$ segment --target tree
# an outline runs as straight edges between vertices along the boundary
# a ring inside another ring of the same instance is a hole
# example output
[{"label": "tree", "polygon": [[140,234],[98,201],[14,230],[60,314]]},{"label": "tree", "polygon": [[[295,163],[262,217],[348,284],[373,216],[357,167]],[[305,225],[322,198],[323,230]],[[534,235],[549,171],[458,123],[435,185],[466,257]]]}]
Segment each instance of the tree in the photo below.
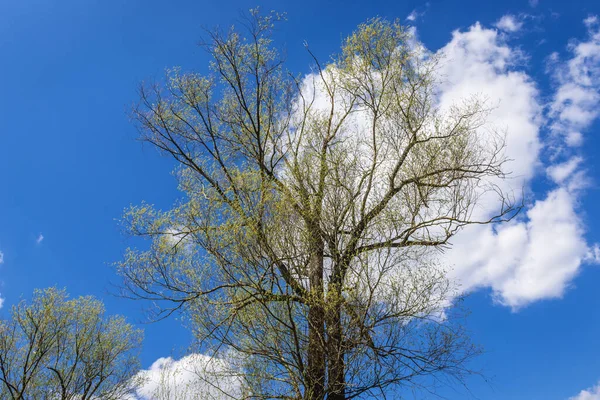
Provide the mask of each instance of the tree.
[{"label": "tree", "polygon": [[135,381],[131,379],[139,368],[137,353],[141,345],[142,333],[131,326],[121,316],[105,317],[104,306],[100,301],[88,296],[68,300],[65,290],[50,288],[36,291],[30,304],[24,301],[13,307],[10,319],[0,320],[0,394],[3,399],[22,400],[36,399],[87,400],[92,399],[119,400],[135,386]]},{"label": "tree", "polygon": [[[375,18],[360,26],[343,44],[341,52],[325,66],[308,50],[314,62],[314,72],[301,80],[288,73],[271,37],[277,14],[262,16],[255,11],[244,21],[247,37],[234,28],[226,32],[210,31],[203,46],[212,58],[210,75],[170,70],[165,83],[140,87],[140,102],[133,112],[143,139],[179,162],[178,179],[186,198],[169,211],[160,211],[145,203],[126,211],[125,225],[131,234],[152,239],[149,249],[129,249],[117,270],[124,277],[124,295],[162,302],[159,318],[181,309],[188,316],[203,350],[226,351],[234,355],[230,371],[241,379],[245,398],[343,399],[387,393],[394,386],[423,383],[423,377],[462,376],[468,372],[467,363],[478,351],[452,314],[453,287],[436,255],[465,224],[498,222],[511,218],[519,209],[497,185],[504,177],[503,136],[482,128],[488,109],[475,96],[444,110],[436,105],[436,58],[417,47],[410,33],[398,23]],[[500,196],[502,207],[483,214],[474,207],[486,205],[491,194]]]}]

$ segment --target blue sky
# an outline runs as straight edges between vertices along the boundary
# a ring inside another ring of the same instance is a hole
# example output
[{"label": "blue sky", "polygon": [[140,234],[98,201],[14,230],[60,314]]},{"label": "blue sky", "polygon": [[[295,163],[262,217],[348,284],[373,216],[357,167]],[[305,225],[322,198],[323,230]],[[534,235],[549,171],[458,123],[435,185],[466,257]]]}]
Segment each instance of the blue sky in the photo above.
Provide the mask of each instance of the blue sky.
[{"label": "blue sky", "polygon": [[[447,96],[470,91],[500,97],[496,122],[507,128],[515,144],[514,166],[527,193],[528,207],[517,222],[502,231],[480,231],[461,237],[449,257],[469,297],[465,302],[472,311],[467,323],[476,341],[487,351],[473,366],[484,371],[487,379],[469,379],[470,395],[462,389],[440,391],[446,398],[511,399],[600,399],[600,390],[593,387],[600,382],[600,270],[596,245],[599,241],[600,166],[595,156],[600,149],[598,113],[600,106],[600,48],[599,3],[595,1],[515,1],[345,2],[323,0],[298,2],[257,2],[265,10],[287,11],[288,21],[280,26],[275,38],[287,47],[288,68],[299,73],[309,73],[310,58],[301,45],[305,40],[322,60],[338,49],[342,38],[369,17],[399,18],[416,28],[417,38],[431,51],[441,51],[449,58]],[[256,1],[175,1],[169,2],[124,0],[0,1],[0,6],[0,292],[4,302],[0,313],[5,315],[10,305],[31,295],[34,289],[53,285],[66,286],[71,295],[93,294],[103,299],[109,312],[125,314],[133,321],[143,323],[142,304],[110,296],[111,284],[120,282],[109,264],[118,260],[130,241],[121,234],[117,221],[125,207],[143,200],[167,209],[178,197],[172,161],[136,140],[137,133],[126,114],[136,98],[136,87],[142,80],[160,78],[166,66],[206,71],[208,59],[196,45],[204,26],[229,26],[239,13],[257,5]],[[175,318],[145,326],[146,338],[142,359],[145,368],[160,357],[181,356],[191,337]]]}]

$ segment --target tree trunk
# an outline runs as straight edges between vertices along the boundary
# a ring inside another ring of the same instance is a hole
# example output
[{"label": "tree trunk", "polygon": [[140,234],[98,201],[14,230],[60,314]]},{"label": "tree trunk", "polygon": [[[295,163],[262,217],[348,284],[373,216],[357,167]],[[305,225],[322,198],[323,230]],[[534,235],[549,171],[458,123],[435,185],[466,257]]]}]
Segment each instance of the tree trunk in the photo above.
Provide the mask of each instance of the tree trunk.
[{"label": "tree trunk", "polygon": [[327,313],[328,365],[328,400],[345,400],[345,386],[343,336],[341,316],[341,295],[340,284],[331,282],[328,290],[327,303],[329,308]]},{"label": "tree trunk", "polygon": [[305,400],[323,400],[325,395],[325,380],[326,368],[325,345],[325,317],[324,302],[323,267],[323,255],[324,247],[321,238],[316,234],[312,237],[309,271],[310,295],[310,303],[308,314],[308,362],[306,378],[306,385]]}]

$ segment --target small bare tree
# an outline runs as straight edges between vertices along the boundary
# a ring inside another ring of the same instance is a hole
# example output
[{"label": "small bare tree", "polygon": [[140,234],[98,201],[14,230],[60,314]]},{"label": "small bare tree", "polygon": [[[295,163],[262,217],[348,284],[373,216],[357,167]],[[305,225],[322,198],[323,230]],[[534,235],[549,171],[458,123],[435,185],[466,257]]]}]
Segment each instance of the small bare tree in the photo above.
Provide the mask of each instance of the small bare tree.
[{"label": "small bare tree", "polygon": [[12,308],[10,319],[0,321],[0,394],[3,399],[19,400],[42,399],[75,400],[120,400],[135,387],[136,381],[132,379],[139,367],[137,353],[141,345],[141,331],[135,330],[121,316],[105,317],[103,303],[91,297],[84,297],[68,300],[65,290],[50,289],[36,290],[30,304],[23,301]]},{"label": "small bare tree", "polygon": [[[233,28],[229,32],[212,31],[203,46],[213,58],[210,76],[171,70],[164,85],[143,86],[140,91],[141,102],[133,113],[144,139],[180,162],[179,180],[186,199],[169,211],[159,211],[146,204],[128,210],[125,223],[132,235],[152,238],[149,249],[130,249],[117,269],[124,278],[125,296],[163,301],[162,317],[178,309],[186,311],[204,350],[226,348],[235,356],[230,369],[243,383],[241,391],[243,398],[343,399],[384,395],[393,387],[423,384],[422,377],[463,376],[467,363],[477,352],[452,314],[451,300],[455,294],[435,256],[465,224],[498,222],[510,218],[517,210],[494,185],[504,177],[503,137],[481,129],[488,110],[474,97],[443,111],[436,104],[436,59],[417,48],[408,31],[398,24],[375,18],[360,26],[344,43],[340,54],[325,66],[314,57],[315,72],[301,80],[287,74],[270,37],[277,15],[261,16],[254,11],[245,22],[247,38]],[[500,195],[502,206],[490,213],[472,212],[491,191]]]}]

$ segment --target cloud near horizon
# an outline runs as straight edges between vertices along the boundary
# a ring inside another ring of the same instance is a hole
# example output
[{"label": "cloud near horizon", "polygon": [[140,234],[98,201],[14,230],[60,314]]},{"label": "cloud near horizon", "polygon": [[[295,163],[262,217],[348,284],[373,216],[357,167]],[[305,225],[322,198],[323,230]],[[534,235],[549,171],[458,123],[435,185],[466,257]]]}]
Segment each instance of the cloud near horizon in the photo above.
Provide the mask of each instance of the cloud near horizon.
[{"label": "cloud near horizon", "polygon": [[[146,370],[142,370],[136,376],[141,379],[143,383],[136,391],[135,396],[123,400],[147,400],[168,399],[191,400],[214,400],[232,398],[239,392],[240,385],[237,379],[228,373],[230,367],[226,360],[215,358],[201,354],[191,354],[178,360],[168,357],[159,358]],[[224,392],[230,393],[227,397]]]}]

